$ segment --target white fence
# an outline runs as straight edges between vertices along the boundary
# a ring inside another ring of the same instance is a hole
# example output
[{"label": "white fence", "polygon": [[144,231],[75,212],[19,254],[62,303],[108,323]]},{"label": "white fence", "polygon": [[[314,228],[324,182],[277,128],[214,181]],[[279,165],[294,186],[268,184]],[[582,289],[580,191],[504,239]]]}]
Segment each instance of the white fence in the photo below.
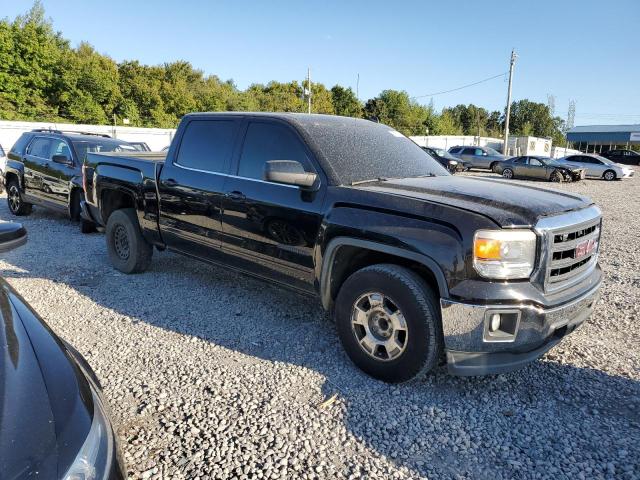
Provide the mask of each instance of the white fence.
[{"label": "white fence", "polygon": [[119,139],[130,141],[146,142],[152,151],[159,151],[170,143],[175,133],[175,129],[148,128],[100,125],[83,125],[47,122],[3,121],[0,120],[0,145],[8,152],[20,135],[25,132],[40,128],[58,130],[79,131],[93,133],[106,134]]},{"label": "white fence", "polygon": [[475,146],[477,145],[490,147],[502,152],[503,140],[496,138],[488,137],[466,136],[446,136],[411,136],[409,138],[419,145],[424,146],[447,149],[454,146]]}]

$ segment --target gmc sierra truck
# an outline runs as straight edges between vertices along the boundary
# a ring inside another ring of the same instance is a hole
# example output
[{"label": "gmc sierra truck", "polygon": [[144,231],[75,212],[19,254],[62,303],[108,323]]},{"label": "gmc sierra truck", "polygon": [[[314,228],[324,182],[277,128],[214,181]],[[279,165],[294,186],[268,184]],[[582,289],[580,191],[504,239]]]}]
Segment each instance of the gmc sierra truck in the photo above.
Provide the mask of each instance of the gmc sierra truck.
[{"label": "gmc sierra truck", "polygon": [[512,371],[541,356],[587,319],[595,306],[602,275],[597,261],[602,212],[587,197],[494,179],[452,176],[415,143],[390,127],[365,120],[325,115],[233,113],[200,113],[184,116],[165,158],[165,153],[89,154],[82,173],[86,200],[81,204],[83,218],[105,228],[108,255],[115,268],[126,273],[142,272],[150,265],[153,249],[167,249],[253,275],[319,298],[324,308],[333,314],[341,342],[352,361],[370,375],[388,382],[403,382],[429,371],[444,358],[451,374],[478,375]]}]

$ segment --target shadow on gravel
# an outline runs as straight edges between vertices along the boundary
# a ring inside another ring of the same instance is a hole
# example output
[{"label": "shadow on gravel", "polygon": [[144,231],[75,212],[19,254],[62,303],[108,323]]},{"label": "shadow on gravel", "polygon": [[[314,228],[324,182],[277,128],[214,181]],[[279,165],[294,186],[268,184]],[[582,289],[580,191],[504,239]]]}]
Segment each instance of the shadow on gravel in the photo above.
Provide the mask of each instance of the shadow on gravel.
[{"label": "shadow on gravel", "polygon": [[[72,223],[39,211],[24,221],[31,237],[28,247],[6,254],[2,260],[15,268],[0,271],[3,278],[44,278],[67,285],[103,307],[157,327],[200,338],[255,358],[302,366],[320,373],[326,379],[322,391],[326,398],[338,393],[346,429],[370,448],[413,475],[443,478],[529,478],[538,475],[574,479],[579,471],[588,478],[640,473],[640,383],[626,378],[611,376],[596,370],[557,363],[552,354],[520,371],[505,375],[480,378],[451,378],[442,367],[421,381],[395,387],[371,379],[352,366],[340,345],[332,324],[315,301],[250,278],[172,254],[155,254],[151,270],[141,275],[125,276],[113,270],[108,262],[102,234],[83,236]],[[2,201],[0,218],[9,218]]]}]

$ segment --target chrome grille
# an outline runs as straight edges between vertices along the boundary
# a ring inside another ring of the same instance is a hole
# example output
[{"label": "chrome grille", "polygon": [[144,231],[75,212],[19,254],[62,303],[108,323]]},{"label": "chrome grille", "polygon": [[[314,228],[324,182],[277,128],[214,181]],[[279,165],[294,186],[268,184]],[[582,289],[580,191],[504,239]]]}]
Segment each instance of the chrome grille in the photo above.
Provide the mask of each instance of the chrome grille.
[{"label": "chrome grille", "polygon": [[599,216],[575,225],[553,228],[548,231],[548,251],[545,282],[545,290],[550,291],[556,290],[577,282],[596,265],[599,248],[601,220]]}]

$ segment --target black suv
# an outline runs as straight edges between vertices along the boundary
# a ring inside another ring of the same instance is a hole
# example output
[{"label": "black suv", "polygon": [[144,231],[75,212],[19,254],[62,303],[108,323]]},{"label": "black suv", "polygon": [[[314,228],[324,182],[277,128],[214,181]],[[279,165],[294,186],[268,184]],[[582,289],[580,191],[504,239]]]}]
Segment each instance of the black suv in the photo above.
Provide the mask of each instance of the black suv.
[{"label": "black suv", "polygon": [[3,179],[7,190],[8,205],[11,212],[17,216],[30,215],[33,204],[69,213],[69,217],[74,220],[80,220],[80,203],[82,199],[82,175],[81,168],[83,160],[88,152],[116,152],[135,151],[135,147],[124,141],[113,139],[108,136],[81,132],[67,132],[56,130],[37,129],[22,134],[9,153]]},{"label": "black suv", "polygon": [[452,176],[416,144],[388,126],[364,120],[324,115],[236,113],[203,113],[184,116],[167,153],[87,154],[83,217],[106,228],[106,247],[112,264],[123,273],[141,273],[149,267],[154,247],[174,251],[256,276],[319,298],[325,309],[333,314],[341,341],[351,359],[367,373],[389,382],[405,381],[433,368],[444,355],[451,373],[473,375],[509,371],[536,359],[584,321],[595,307],[601,276],[597,261],[601,211],[586,197],[491,179]]},{"label": "black suv", "polygon": [[622,149],[615,149],[599,154],[602,156],[617,163],[631,165],[640,165],[640,153],[632,150]]}]

